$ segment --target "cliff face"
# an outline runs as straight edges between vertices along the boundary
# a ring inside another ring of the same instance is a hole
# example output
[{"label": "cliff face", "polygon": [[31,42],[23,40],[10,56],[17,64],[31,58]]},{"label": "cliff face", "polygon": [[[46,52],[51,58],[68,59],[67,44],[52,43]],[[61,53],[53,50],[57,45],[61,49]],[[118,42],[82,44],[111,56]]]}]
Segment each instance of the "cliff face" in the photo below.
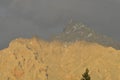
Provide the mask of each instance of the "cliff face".
[{"label": "cliff face", "polygon": [[24,39],[20,38],[15,40],[14,40],[10,43],[9,47],[5,49],[0,51],[0,80],[80,80],[86,68],[88,68],[90,72],[91,80],[120,80],[120,51],[115,49],[111,47],[104,47],[100,45],[95,43],[91,43],[83,41],[79,41],[71,43],[63,43],[58,41],[46,42],[42,40],[39,40],[35,38],[29,39]]},{"label": "cliff face", "polygon": [[[35,54],[36,54],[37,50],[36,53],[34,50],[28,48],[27,45],[27,41],[29,40],[24,40],[18,39],[20,40],[15,39],[17,40],[11,42],[9,46],[10,47],[4,50],[0,51],[0,80],[41,80],[39,79],[43,80],[47,80],[46,73],[47,75],[47,67],[42,61],[38,61]],[[38,45],[36,44],[38,43],[34,44],[34,46]],[[37,49],[37,47],[33,47],[35,48]]]}]

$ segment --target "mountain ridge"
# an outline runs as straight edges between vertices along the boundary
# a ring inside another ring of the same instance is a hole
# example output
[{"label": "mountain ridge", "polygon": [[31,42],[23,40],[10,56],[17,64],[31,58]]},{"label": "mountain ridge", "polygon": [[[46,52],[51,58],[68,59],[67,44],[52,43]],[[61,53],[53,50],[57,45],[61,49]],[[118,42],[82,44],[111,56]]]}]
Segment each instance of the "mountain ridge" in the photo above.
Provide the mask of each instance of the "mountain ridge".
[{"label": "mountain ridge", "polygon": [[11,42],[9,45],[9,47],[1,51],[0,52],[0,79],[3,80],[7,80],[5,79],[12,80],[40,80],[38,79],[47,80],[60,80],[58,79],[67,80],[80,80],[81,76],[84,72],[85,69],[88,68],[90,72],[91,79],[94,80],[115,80],[120,80],[119,74],[120,72],[120,63],[119,65],[120,57],[120,50],[117,50],[111,47],[107,47],[100,45],[96,43],[92,43],[84,41],[78,41],[71,43],[65,43],[57,41],[48,42],[43,40],[39,40],[38,38],[34,38],[30,39],[19,38],[12,41]]},{"label": "mountain ridge", "polygon": [[69,25],[65,27],[62,33],[59,34],[55,36],[56,37],[52,39],[55,40],[53,39],[58,40],[65,42],[73,42],[79,40],[77,41],[82,40],[84,40],[90,42],[94,42],[104,46],[109,46],[110,47],[111,46],[115,48],[116,49],[120,49],[120,42],[117,41],[105,35],[101,35],[101,34],[96,32],[92,29],[86,25],[85,25],[82,23],[72,23],[72,22],[68,24]]}]

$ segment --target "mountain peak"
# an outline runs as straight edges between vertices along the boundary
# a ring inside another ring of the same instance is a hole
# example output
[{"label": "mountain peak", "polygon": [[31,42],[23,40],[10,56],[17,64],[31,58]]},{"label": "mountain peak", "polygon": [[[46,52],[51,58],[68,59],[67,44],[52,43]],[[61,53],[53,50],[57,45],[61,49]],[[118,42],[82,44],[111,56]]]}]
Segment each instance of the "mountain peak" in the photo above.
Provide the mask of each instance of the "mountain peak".
[{"label": "mountain peak", "polygon": [[76,24],[71,23],[66,27],[64,28],[64,32],[67,33],[67,34],[71,32],[75,32],[79,30],[85,29],[86,30],[91,30],[91,29],[87,27],[87,26],[82,23]]},{"label": "mountain peak", "polygon": [[116,41],[109,37],[104,35],[102,35],[96,32],[92,29],[86,25],[82,23],[76,23],[78,24],[71,22],[64,28],[64,29],[62,33],[56,36],[55,39],[62,41],[68,42],[72,42],[81,40],[85,40],[85,41],[97,43],[104,46],[116,48],[114,49],[120,49],[120,43],[117,41]]},{"label": "mountain peak", "polygon": [[95,34],[95,31],[90,28],[86,25],[82,23],[77,24],[71,23],[66,27],[64,28],[63,33],[68,34],[79,34],[79,36],[90,37],[94,34]]}]

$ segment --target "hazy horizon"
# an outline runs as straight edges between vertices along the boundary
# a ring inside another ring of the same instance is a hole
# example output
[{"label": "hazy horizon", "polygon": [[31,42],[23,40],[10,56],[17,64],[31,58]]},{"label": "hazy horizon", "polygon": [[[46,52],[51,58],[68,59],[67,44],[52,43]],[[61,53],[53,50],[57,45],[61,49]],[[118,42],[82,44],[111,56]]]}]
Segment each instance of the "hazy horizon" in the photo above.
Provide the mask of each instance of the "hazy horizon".
[{"label": "hazy horizon", "polygon": [[92,0],[0,0],[0,44],[0,49],[1,49],[7,46],[9,42],[15,38],[22,37],[31,37],[35,35],[40,36],[43,38],[47,39],[47,38],[56,34],[60,33],[70,20],[71,19],[72,19],[77,22],[82,22],[89,26],[89,27],[93,29],[97,32],[108,36],[111,37],[116,40],[120,41],[120,36],[119,38],[120,30],[120,9],[119,11],[120,5],[120,1],[118,0],[98,0],[100,1]]}]

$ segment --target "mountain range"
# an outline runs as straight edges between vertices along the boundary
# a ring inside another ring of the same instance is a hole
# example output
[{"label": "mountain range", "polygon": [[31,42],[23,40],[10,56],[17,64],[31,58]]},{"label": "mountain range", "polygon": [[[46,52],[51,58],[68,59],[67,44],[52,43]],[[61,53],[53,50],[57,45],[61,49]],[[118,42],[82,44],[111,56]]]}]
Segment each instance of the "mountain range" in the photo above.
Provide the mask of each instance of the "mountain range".
[{"label": "mountain range", "polygon": [[0,51],[0,80],[79,80],[82,78],[82,74],[84,73],[86,69],[89,69],[89,74],[91,78],[91,80],[120,80],[120,50],[115,50],[114,48],[110,47],[105,47],[96,43],[92,43],[84,41],[78,41],[71,43],[65,43],[57,41],[47,42],[43,40],[35,38],[29,39],[20,38],[13,40],[9,45],[9,47],[5,49]]},{"label": "mountain range", "polygon": [[120,57],[119,42],[115,41],[112,39],[108,37],[95,32],[95,31],[91,29],[85,25],[81,23],[80,24],[76,24],[70,23],[63,31],[62,33],[54,37],[52,41],[46,41],[39,38],[35,37],[28,39],[22,38],[18,38],[10,42],[8,47],[0,51],[0,80],[80,80],[82,79],[82,75],[84,74],[86,69],[88,69],[91,80],[120,80]]}]

